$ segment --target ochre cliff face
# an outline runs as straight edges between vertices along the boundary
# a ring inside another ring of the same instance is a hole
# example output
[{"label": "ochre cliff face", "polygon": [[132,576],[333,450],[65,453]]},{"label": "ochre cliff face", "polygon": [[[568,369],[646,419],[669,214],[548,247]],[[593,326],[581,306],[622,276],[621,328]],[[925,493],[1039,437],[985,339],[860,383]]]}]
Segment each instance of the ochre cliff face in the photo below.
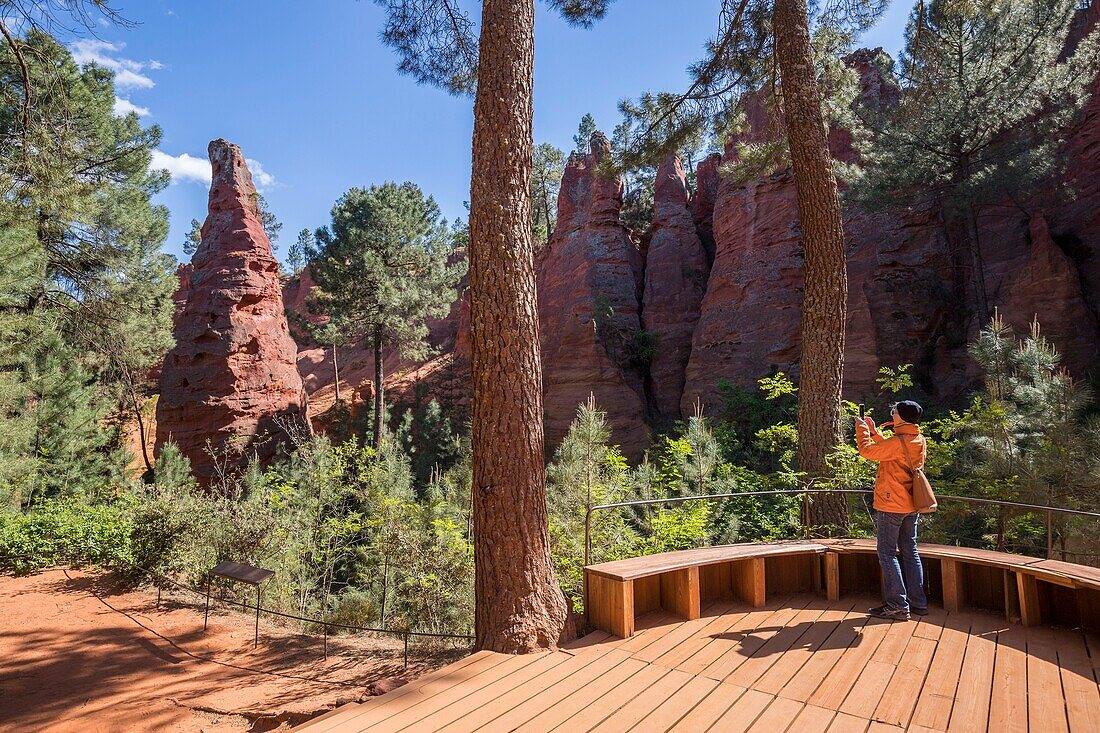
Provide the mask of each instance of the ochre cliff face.
[{"label": "ochre cliff face", "polygon": [[[566,433],[578,407],[592,393],[608,415],[613,440],[635,458],[649,445],[651,431],[690,414],[696,398],[712,413],[720,406],[722,380],[748,388],[775,369],[798,375],[802,294],[802,247],[794,180],[788,168],[740,186],[720,175],[720,165],[733,154],[733,146],[698,163],[694,190],[690,192],[678,160],[662,162],[655,186],[654,219],[644,257],[620,220],[622,182],[599,174],[599,163],[608,152],[606,138],[595,136],[590,154],[571,156],[562,183],[555,234],[538,259],[538,291],[548,449],[553,449]],[[977,308],[971,270],[937,209],[874,213],[847,206],[844,216],[849,278],[844,397],[870,403],[881,397],[876,380],[880,367],[912,364],[918,387],[939,404],[957,404],[981,377],[966,347],[986,321]],[[1037,316],[1075,378],[1093,374],[1100,348],[1100,106],[1100,82],[1068,141],[1066,181],[1077,192],[1074,199],[1051,193],[1025,210],[1009,204],[989,208],[978,221],[988,302],[1021,334]],[[448,318],[433,325],[433,340],[442,355],[424,364],[405,362],[387,353],[387,393],[397,395],[420,382],[434,389],[444,371],[460,375],[468,356],[469,307],[461,298]],[[331,350],[305,345],[298,359],[309,391],[323,407],[333,400]],[[851,54],[865,98],[889,106],[896,94],[873,62],[876,50]],[[349,348],[341,355],[342,394],[354,400],[359,380],[369,378],[372,366],[368,352]],[[748,141],[765,139],[773,122],[759,100],[750,100]],[[835,158],[856,163],[860,156],[847,132],[833,128],[827,137]],[[287,287],[288,308],[303,312],[308,283],[304,277],[300,286]],[[649,368],[636,357],[647,335],[657,339]],[[1096,24],[1100,3],[1094,3],[1083,17],[1080,33]],[[203,289],[202,257],[196,258],[192,288]]]},{"label": "ochre cliff face", "polygon": [[[844,211],[849,287],[843,396],[859,402],[878,398],[878,368],[913,363],[919,387],[940,404],[957,403],[981,378],[966,346],[986,322],[977,305],[971,271],[951,243],[955,239],[936,210],[871,213],[849,206]],[[692,343],[681,409],[698,397],[710,409],[717,408],[721,380],[751,388],[757,379],[776,369],[797,375],[802,294],[801,245],[793,177],[788,168],[742,186],[721,182],[712,218],[717,252]],[[978,221],[989,309],[996,308],[1019,333],[1025,332],[1036,315],[1075,376],[1083,379],[1095,369],[1100,336],[1094,307],[1100,288],[1100,97],[1093,96],[1069,144],[1067,178],[1079,195],[1071,202],[1054,196],[1038,210],[1023,211],[1007,202],[986,212]],[[860,51],[848,58],[861,76],[863,95],[881,104],[890,104],[894,93],[871,62],[874,52]],[[837,160],[859,161],[848,133],[832,129],[828,139]],[[759,110],[749,118],[755,126],[768,123]],[[748,137],[762,134],[754,126]]]},{"label": "ochre cliff face", "polygon": [[681,400],[694,332],[709,273],[708,261],[689,203],[689,194],[685,174],[678,157],[667,156],[658,167],[654,191],[654,217],[646,260],[642,323],[654,346],[653,356],[649,364],[650,380],[650,405],[657,420],[667,424],[681,417]]},{"label": "ochre cliff face", "polygon": [[210,478],[216,469],[206,444],[230,457],[229,466],[240,460],[240,454],[256,454],[262,460],[270,459],[287,436],[284,426],[294,424],[305,430],[306,396],[296,365],[297,347],[290,334],[284,310],[278,266],[259,218],[253,182],[239,147],[217,139],[208,146],[213,176],[209,199],[209,213],[202,229],[202,241],[181,281],[174,331],[177,345],[167,356],[161,371],[156,430],[158,451],[168,441],[174,442],[191,461],[194,473],[201,478]]},{"label": "ochre cliff face", "polygon": [[593,393],[599,406],[608,412],[614,440],[630,455],[637,455],[649,444],[645,392],[641,371],[631,364],[631,345],[642,327],[639,317],[643,267],[640,252],[619,220],[624,185],[619,179],[602,177],[596,169],[610,150],[606,138],[598,134],[593,137],[590,155],[571,155],[564,174],[559,195],[557,225],[539,264],[537,279],[547,443],[555,446],[567,432],[578,406]]}]

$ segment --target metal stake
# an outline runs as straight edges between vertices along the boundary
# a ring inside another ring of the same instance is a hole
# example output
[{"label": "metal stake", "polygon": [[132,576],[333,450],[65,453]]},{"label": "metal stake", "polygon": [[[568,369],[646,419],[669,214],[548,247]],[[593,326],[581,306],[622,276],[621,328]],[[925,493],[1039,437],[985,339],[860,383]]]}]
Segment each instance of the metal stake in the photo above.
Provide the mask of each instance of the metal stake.
[{"label": "metal stake", "polygon": [[259,585],[257,585],[257,598],[256,607],[255,626],[254,647],[258,646],[258,626],[260,611],[261,589]]},{"label": "metal stake", "polygon": [[207,586],[207,590],[205,606],[204,621],[204,631],[207,631],[209,609],[210,599],[210,580],[208,580]]}]

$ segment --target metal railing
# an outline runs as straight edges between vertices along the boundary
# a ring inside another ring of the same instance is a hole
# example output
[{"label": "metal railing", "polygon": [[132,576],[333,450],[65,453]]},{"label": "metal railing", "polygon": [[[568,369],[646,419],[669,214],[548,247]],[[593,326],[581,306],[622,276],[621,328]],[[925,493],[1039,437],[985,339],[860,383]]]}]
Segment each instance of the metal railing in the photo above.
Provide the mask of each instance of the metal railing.
[{"label": "metal railing", "polygon": [[[584,562],[586,566],[591,564],[591,522],[593,514],[598,511],[627,507],[679,503],[701,500],[714,500],[769,496],[801,496],[804,500],[813,494],[873,495],[873,489],[829,489],[808,487],[800,489],[787,489],[698,495],[619,502],[587,506],[585,515]],[[941,494],[937,494],[937,499],[941,504],[950,501],[971,504],[982,504],[1019,509],[1026,513],[1045,514],[1046,530],[1046,555],[1048,560],[1053,558],[1053,516],[1057,514],[1083,517],[1100,520],[1100,512],[1094,512],[1003,500]]]},{"label": "metal railing", "polygon": [[121,563],[158,581],[157,586],[158,590],[157,605],[159,609],[163,587],[161,583],[229,605],[236,606],[256,612],[257,616],[262,613],[278,617],[321,626],[323,630],[324,646],[324,659],[328,659],[328,637],[330,628],[397,636],[403,638],[403,667],[408,668],[409,637],[418,637],[473,641],[475,636],[467,634],[454,634],[370,627],[339,623],[326,620],[296,615],[262,607],[258,604],[252,605],[233,599],[220,596],[209,595],[208,590],[201,590],[188,585],[119,557]]}]

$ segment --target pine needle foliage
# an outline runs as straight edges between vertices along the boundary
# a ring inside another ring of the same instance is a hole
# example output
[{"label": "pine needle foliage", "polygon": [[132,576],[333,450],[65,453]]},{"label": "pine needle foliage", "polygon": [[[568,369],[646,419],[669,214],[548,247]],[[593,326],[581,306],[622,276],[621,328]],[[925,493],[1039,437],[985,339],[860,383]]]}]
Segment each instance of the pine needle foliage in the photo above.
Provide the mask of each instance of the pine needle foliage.
[{"label": "pine needle foliage", "polygon": [[873,208],[947,203],[954,211],[991,204],[1007,195],[1021,203],[1056,176],[1064,162],[1059,153],[1072,122],[1086,102],[1100,62],[1100,29],[1095,30],[1070,49],[1066,45],[1078,15],[1076,0],[934,0],[913,10],[906,29],[904,50],[890,80],[898,89],[897,103],[880,108],[860,108],[855,133],[864,165],[852,170],[850,199]]}]

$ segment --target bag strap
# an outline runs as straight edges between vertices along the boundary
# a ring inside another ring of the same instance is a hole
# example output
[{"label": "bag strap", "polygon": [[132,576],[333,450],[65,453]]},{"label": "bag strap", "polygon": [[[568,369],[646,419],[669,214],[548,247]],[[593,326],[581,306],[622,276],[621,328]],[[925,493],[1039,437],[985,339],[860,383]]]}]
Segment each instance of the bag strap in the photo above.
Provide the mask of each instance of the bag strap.
[{"label": "bag strap", "polygon": [[902,438],[901,434],[896,434],[901,444],[906,457],[907,462],[911,472],[915,476],[916,470],[923,470],[915,468],[907,443],[904,438]]}]

